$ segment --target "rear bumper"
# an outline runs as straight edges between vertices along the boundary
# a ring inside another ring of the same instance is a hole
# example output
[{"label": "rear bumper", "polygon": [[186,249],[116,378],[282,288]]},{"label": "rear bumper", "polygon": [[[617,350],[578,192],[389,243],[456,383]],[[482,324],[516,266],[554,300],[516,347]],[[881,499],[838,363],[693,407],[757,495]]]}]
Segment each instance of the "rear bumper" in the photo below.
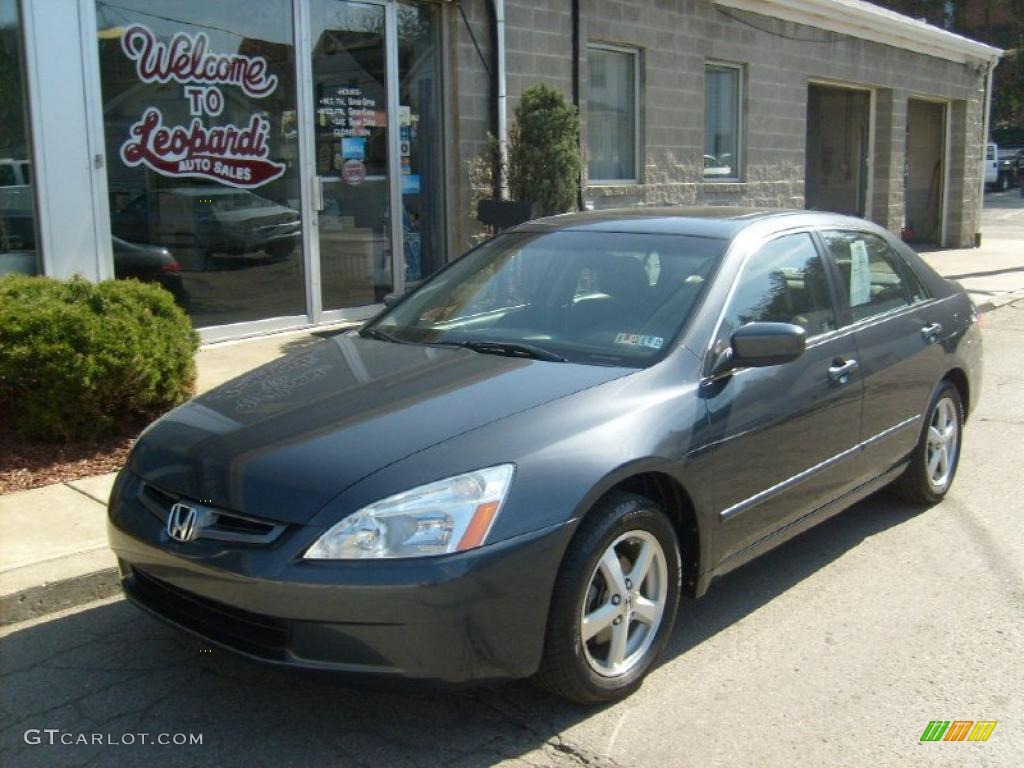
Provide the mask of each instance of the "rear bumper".
[{"label": "rear bumper", "polygon": [[453,684],[530,676],[539,664],[552,584],[572,528],[567,524],[457,555],[417,560],[362,562],[305,562],[289,553],[298,537],[286,535],[272,547],[209,548],[216,542],[198,542],[182,545],[167,540],[160,522],[115,492],[108,529],[111,546],[119,558],[125,595],[134,603],[163,620],[235,652],[275,665],[339,671],[352,674],[430,680]]}]

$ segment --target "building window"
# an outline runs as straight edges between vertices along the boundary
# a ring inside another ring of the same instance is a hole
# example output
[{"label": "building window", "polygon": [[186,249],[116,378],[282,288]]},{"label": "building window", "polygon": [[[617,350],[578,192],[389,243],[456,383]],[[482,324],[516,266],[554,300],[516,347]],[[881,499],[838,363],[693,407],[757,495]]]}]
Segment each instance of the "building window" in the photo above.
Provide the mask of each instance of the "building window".
[{"label": "building window", "polygon": [[17,0],[0,0],[0,229],[0,276],[11,272],[35,274],[38,269],[30,145],[27,102],[22,69],[21,32]]},{"label": "building window", "polygon": [[704,178],[710,180],[738,180],[740,176],[740,150],[742,87],[742,70],[739,66],[719,64],[708,64],[705,71],[705,125]]},{"label": "building window", "polygon": [[591,183],[634,183],[638,181],[638,125],[639,121],[638,100],[639,51],[609,46],[592,45],[588,50],[588,67],[589,73],[587,115],[588,176]]}]

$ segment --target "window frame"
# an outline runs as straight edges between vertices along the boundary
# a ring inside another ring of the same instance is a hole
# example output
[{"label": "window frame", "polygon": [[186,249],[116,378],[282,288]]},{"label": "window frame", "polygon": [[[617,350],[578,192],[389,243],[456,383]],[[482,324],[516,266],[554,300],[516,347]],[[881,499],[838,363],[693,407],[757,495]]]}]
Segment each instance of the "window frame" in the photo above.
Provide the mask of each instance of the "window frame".
[{"label": "window frame", "polygon": [[[744,181],[745,161],[745,143],[744,139],[746,111],[745,107],[746,93],[746,64],[712,59],[707,59],[704,63],[704,113],[705,117],[704,132],[704,141],[701,148],[702,152],[701,179],[703,183],[713,184],[720,183],[740,183]],[[734,174],[729,176],[708,176],[703,165],[703,158],[707,153],[707,88],[708,80],[707,75],[709,70],[735,70],[737,76],[736,101],[736,123],[735,127],[736,145],[734,168]]]},{"label": "window frame", "polygon": [[[835,337],[844,331],[844,322],[848,316],[848,307],[843,300],[837,268],[817,228],[805,226],[777,231],[758,239],[747,246],[730,280],[730,284],[719,308],[704,360],[702,381],[709,377],[723,344],[731,346],[731,334],[723,338],[726,318],[749,262],[770,243],[785,237],[802,234],[808,236],[822,264],[828,288],[828,296],[831,303],[835,329],[806,337],[806,347],[810,348]],[[746,369],[733,369],[729,375],[733,375]]]},{"label": "window frame", "polygon": [[[860,325],[876,322],[882,318],[915,309],[926,303],[933,301],[935,297],[926,282],[918,275],[902,253],[885,237],[879,233],[853,227],[819,227],[814,230],[815,237],[819,244],[819,249],[826,257],[835,287],[835,297],[839,304],[837,317],[839,321],[837,330],[842,332]],[[846,282],[836,258],[831,249],[825,236],[827,232],[845,233],[873,237],[882,242],[892,256],[894,269],[899,279],[907,303],[903,306],[881,311],[861,318],[855,318],[849,295],[850,287]],[[920,287],[923,297],[919,300],[914,300],[914,285]]]},{"label": "window frame", "polygon": [[642,57],[640,48],[598,41],[588,41],[586,45],[588,60],[587,130],[589,135],[590,85],[589,52],[595,50],[630,55],[633,59],[633,119],[634,135],[633,158],[634,174],[632,178],[593,178],[589,176],[589,156],[587,164],[587,186],[609,186],[638,185],[642,183],[642,155],[641,146],[642,136],[641,113],[641,75]]}]

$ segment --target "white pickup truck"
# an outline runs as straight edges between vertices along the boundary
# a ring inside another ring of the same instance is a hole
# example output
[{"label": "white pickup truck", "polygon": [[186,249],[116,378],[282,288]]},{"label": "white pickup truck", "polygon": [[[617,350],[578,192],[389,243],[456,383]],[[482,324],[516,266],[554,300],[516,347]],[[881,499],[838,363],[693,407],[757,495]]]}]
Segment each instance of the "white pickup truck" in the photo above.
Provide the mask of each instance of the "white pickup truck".
[{"label": "white pickup truck", "polygon": [[999,178],[998,148],[996,144],[992,143],[988,143],[986,147],[984,170],[985,174],[984,181],[987,188],[994,188]]}]

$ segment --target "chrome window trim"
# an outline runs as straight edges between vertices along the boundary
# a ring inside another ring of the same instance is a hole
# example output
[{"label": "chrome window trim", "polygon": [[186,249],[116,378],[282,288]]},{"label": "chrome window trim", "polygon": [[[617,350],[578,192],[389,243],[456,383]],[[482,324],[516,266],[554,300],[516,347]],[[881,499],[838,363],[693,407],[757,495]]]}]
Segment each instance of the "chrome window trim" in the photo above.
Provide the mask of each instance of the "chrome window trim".
[{"label": "chrome window trim", "polygon": [[833,338],[838,338],[855,333],[917,310],[929,305],[937,305],[955,298],[957,294],[940,298],[929,298],[916,303],[892,309],[882,313],[858,320],[828,333],[818,335],[808,340],[807,346],[808,348]]},{"label": "chrome window trim", "polygon": [[853,455],[870,445],[892,434],[909,426],[921,418],[919,413],[894,425],[859,443],[788,478],[722,510],[719,514],[722,521],[730,519],[761,501],[779,492],[795,485],[810,477],[814,474],[835,464]]}]

